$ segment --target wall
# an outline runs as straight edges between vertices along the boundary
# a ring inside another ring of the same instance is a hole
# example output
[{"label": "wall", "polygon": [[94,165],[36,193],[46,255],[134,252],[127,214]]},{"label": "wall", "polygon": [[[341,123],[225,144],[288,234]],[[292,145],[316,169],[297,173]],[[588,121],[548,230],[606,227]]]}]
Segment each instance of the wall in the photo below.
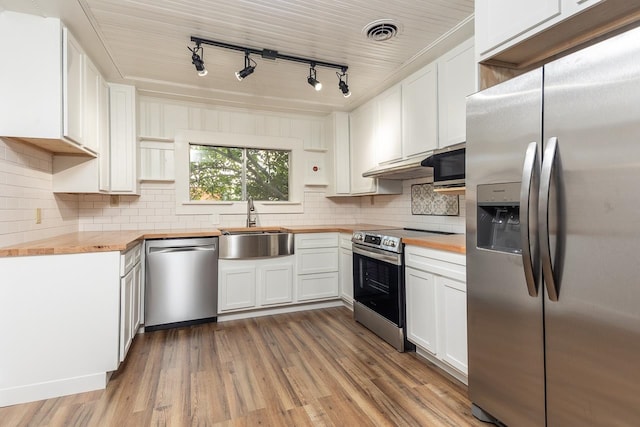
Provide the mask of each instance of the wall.
[{"label": "wall", "polygon": [[362,197],[361,206],[358,217],[360,222],[392,226],[461,233],[465,233],[465,196],[459,196],[460,212],[458,216],[411,215],[411,184],[430,182],[430,179],[417,179],[415,180],[403,181],[403,195],[390,195],[370,197]]},{"label": "wall", "polygon": [[[411,215],[411,184],[425,182],[425,180],[404,181],[402,195],[326,198],[323,192],[306,191],[304,200],[305,210],[303,214],[273,214],[269,215],[257,213],[258,226],[342,224],[365,223],[463,233],[465,228],[464,207],[464,197],[460,196],[460,216],[453,217],[418,215]],[[175,215],[175,197],[173,184],[164,184],[144,183],[141,197],[127,196],[119,196],[119,206],[110,206],[110,197],[105,195],[80,195],[79,206],[80,230],[87,231],[133,230],[142,229],[180,229],[199,228],[240,227],[245,225],[246,215],[221,215],[215,219],[208,215]]]},{"label": "wall", "polygon": [[[80,195],[79,203],[80,231],[90,231],[134,230],[143,229],[179,229],[237,227],[245,226],[246,215],[175,215],[175,193],[173,184],[142,183],[141,197],[129,196],[119,196],[119,206],[110,206],[110,196],[102,195]],[[303,214],[262,214],[257,211],[257,226],[332,224],[356,223],[360,204],[359,198],[351,197],[336,199],[325,198],[323,192],[305,192],[304,204],[305,210]]]},{"label": "wall", "polygon": [[[53,195],[52,190],[52,155],[30,145],[0,138],[0,246],[7,246],[76,231],[78,227],[78,195]],[[42,208],[42,224],[36,224],[36,208]]]}]

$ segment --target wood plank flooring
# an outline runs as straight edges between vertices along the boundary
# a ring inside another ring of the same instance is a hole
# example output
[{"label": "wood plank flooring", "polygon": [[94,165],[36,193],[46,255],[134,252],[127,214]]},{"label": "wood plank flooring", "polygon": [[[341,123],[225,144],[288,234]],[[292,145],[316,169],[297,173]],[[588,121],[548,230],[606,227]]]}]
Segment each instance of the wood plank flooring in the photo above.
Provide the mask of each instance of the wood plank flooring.
[{"label": "wood plank flooring", "polygon": [[153,332],[137,336],[126,361],[114,375],[105,390],[52,399],[0,409],[0,426],[10,426],[326,426],[487,426],[472,417],[465,387],[450,380],[411,353],[399,353],[352,319],[351,311],[341,307]]}]

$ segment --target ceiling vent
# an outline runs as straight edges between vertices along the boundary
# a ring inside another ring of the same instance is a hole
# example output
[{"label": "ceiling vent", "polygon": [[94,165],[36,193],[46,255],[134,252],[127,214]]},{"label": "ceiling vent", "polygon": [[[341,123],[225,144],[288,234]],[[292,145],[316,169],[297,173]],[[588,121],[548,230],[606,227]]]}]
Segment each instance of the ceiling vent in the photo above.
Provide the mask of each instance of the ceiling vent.
[{"label": "ceiling vent", "polygon": [[399,25],[390,19],[380,19],[382,20],[377,20],[370,23],[365,26],[362,31],[365,36],[369,39],[376,42],[380,42],[385,41],[397,36],[399,32]]}]

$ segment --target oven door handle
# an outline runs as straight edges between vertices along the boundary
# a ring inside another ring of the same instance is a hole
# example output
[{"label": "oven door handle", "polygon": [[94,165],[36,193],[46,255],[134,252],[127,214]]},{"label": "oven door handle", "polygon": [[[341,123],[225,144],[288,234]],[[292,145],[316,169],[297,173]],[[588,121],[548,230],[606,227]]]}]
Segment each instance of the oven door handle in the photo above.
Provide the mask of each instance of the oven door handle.
[{"label": "oven door handle", "polygon": [[377,252],[373,252],[372,250],[366,250],[359,247],[353,245],[352,250],[354,254],[357,254],[377,260],[392,264],[398,266],[402,265],[401,257],[399,255],[395,255],[385,254]]}]

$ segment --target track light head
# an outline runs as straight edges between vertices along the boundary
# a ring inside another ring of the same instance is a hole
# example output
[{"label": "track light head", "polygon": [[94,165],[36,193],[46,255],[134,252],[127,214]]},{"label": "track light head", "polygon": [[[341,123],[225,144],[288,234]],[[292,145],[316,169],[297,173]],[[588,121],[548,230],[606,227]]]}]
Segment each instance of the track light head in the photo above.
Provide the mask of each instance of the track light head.
[{"label": "track light head", "polygon": [[307,80],[310,85],[313,86],[316,91],[320,91],[322,88],[322,83],[317,80],[316,75],[315,63],[311,63],[310,65],[310,69],[309,76]]},{"label": "track light head", "polygon": [[245,52],[244,68],[242,70],[235,72],[235,75],[239,82],[240,81],[241,81],[248,76],[254,72],[256,65],[255,61],[252,60],[249,55],[249,52]]},{"label": "track light head", "polygon": [[337,77],[338,75],[339,81],[339,88],[341,91],[344,97],[347,98],[351,96],[351,93],[347,84],[348,76],[346,73],[346,69],[344,68],[343,68],[341,73],[336,72]]},{"label": "track light head", "polygon": [[203,49],[198,42],[194,48],[188,48],[192,53],[192,63],[195,67],[198,73],[198,75],[202,77],[207,75],[208,71],[206,70],[203,58],[204,56]]}]

